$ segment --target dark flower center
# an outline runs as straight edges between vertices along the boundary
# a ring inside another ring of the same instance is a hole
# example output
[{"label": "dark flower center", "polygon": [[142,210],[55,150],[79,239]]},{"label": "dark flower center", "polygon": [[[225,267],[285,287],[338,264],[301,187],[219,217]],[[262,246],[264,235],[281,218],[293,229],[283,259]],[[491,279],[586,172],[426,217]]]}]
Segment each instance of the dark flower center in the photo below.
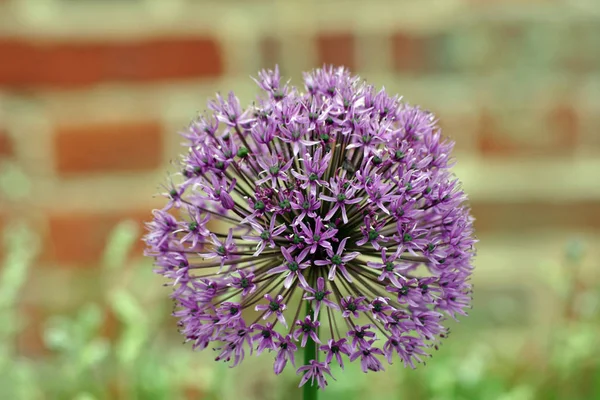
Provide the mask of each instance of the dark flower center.
[{"label": "dark flower center", "polygon": [[261,333],[263,338],[265,338],[266,339],[271,337],[271,332],[268,330],[263,330]]},{"label": "dark flower center", "polygon": [[245,147],[241,147],[238,149],[237,156],[241,158],[245,158],[249,153],[249,150]]},{"label": "dark flower center", "polygon": [[302,326],[302,331],[306,333],[310,332],[314,329],[313,328],[310,324],[304,323]]},{"label": "dark flower center", "polygon": [[352,303],[351,303],[349,304],[348,304],[346,308],[350,311],[353,312],[357,310],[357,308],[356,304]]},{"label": "dark flower center", "polygon": [[236,315],[234,314],[238,313],[239,309],[236,307],[231,307],[229,311],[231,315]]},{"label": "dark flower center", "polygon": [[289,200],[287,199],[283,199],[279,204],[280,208],[285,209],[290,207],[291,205]]},{"label": "dark flower center", "polygon": [[313,237],[313,241],[315,242],[319,242],[321,240],[321,236],[319,235],[314,235]]},{"label": "dark flower center", "polygon": [[280,309],[280,307],[279,303],[275,302],[276,301],[271,301],[269,305],[269,309],[272,311],[276,311]]},{"label": "dark flower center", "polygon": [[435,248],[435,245],[430,243],[431,244],[428,244],[427,248],[428,252],[432,252]]},{"label": "dark flower center", "polygon": [[280,169],[281,168],[277,165],[270,167],[269,170],[272,175],[275,175],[279,173]]},{"label": "dark flower center", "polygon": [[286,343],[281,343],[280,348],[285,350],[286,349],[288,348],[288,344]]},{"label": "dark flower center", "polygon": [[376,156],[373,159],[373,164],[378,165],[380,165],[382,163],[382,159],[380,157]]},{"label": "dark flower center", "polygon": [[196,231],[198,227],[199,226],[197,222],[194,221],[192,222],[188,225],[189,230],[192,231]]},{"label": "dark flower center", "polygon": [[394,270],[394,264],[391,262],[386,262],[385,267],[386,271],[389,271],[390,272]]},{"label": "dark flower center", "polygon": [[350,186],[350,182],[346,182],[343,184],[343,188],[345,189],[348,189]]},{"label": "dark flower center", "polygon": [[399,160],[403,159],[405,157],[405,153],[403,151],[399,150],[398,149],[395,153],[395,157]]},{"label": "dark flower center", "polygon": [[331,346],[331,351],[332,353],[336,353],[339,352],[339,346],[335,345]]},{"label": "dark flower center", "polygon": [[403,241],[406,242],[410,242],[412,240],[412,236],[409,234],[404,234],[403,237]]},{"label": "dark flower center", "polygon": [[361,339],[365,337],[365,332],[359,331],[357,331],[355,335],[357,338]]},{"label": "dark flower center", "polygon": [[329,141],[330,137],[328,134],[321,134],[320,136],[321,140],[325,141]]},{"label": "dark flower center", "polygon": [[215,163],[215,167],[219,169],[223,169],[224,167],[224,162],[220,161],[219,161]]},{"label": "dark flower center", "polygon": [[341,256],[339,255],[334,255],[331,260],[333,264],[338,265],[342,264],[343,261]]},{"label": "dark flower center", "polygon": [[408,294],[409,288],[405,286],[402,286],[399,290],[400,295],[404,295]]},{"label": "dark flower center", "polygon": [[273,94],[273,98],[277,101],[278,101],[282,100],[284,96],[283,92],[279,91],[275,91]]},{"label": "dark flower center", "polygon": [[268,231],[264,231],[260,234],[260,238],[263,240],[268,240],[270,237],[270,233]]},{"label": "dark flower center", "polygon": [[308,210],[310,207],[310,203],[307,201],[305,201],[302,205],[303,209]]},{"label": "dark flower center", "polygon": [[249,286],[249,282],[247,278],[242,278],[240,282],[240,286],[243,288],[247,288]]},{"label": "dark flower center", "polygon": [[299,268],[298,263],[294,262],[291,262],[287,264],[289,270],[293,272],[297,271]]},{"label": "dark flower center", "polygon": [[265,203],[259,200],[254,204],[254,209],[257,210],[263,210],[265,207]]},{"label": "dark flower center", "polygon": [[383,304],[382,306],[382,304],[378,302],[373,305],[373,310],[376,312],[381,312]]},{"label": "dark flower center", "polygon": [[369,240],[371,240],[372,241],[377,239],[379,235],[377,231],[375,229],[371,229],[369,232],[368,236]]},{"label": "dark flower center", "polygon": [[294,244],[298,244],[304,242],[304,239],[300,236],[296,234],[294,234],[293,238],[293,242]]},{"label": "dark flower center", "polygon": [[321,291],[317,291],[315,294],[315,298],[318,302],[319,301],[323,300],[325,296],[325,292]]},{"label": "dark flower center", "polygon": [[316,181],[318,179],[318,175],[314,173],[311,173],[309,176],[309,180],[312,181]]},{"label": "dark flower center", "polygon": [[337,195],[337,200],[340,201],[344,201],[346,199],[346,195],[342,193],[341,193]]},{"label": "dark flower center", "polygon": [[217,251],[218,254],[223,255],[225,254],[225,247],[221,245],[222,246],[218,246]]},{"label": "dark flower center", "polygon": [[178,194],[177,190],[173,189],[172,188],[169,192],[169,196],[173,199],[175,199],[178,195]]}]

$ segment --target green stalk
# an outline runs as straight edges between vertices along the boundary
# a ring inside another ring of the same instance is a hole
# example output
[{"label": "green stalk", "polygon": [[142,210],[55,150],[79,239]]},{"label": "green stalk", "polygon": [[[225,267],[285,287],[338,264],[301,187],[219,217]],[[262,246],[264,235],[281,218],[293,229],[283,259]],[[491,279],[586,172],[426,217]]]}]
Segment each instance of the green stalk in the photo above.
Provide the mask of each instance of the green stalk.
[{"label": "green stalk", "polygon": [[[311,360],[316,359],[318,362],[318,354],[316,344],[313,340],[309,338],[306,345],[304,352],[304,365],[309,365]],[[315,382],[312,386],[310,382],[307,382],[303,387],[303,400],[317,400],[317,394],[318,386]],[[309,301],[307,302],[306,311],[307,315],[310,315],[313,311],[311,307],[311,302]]]}]

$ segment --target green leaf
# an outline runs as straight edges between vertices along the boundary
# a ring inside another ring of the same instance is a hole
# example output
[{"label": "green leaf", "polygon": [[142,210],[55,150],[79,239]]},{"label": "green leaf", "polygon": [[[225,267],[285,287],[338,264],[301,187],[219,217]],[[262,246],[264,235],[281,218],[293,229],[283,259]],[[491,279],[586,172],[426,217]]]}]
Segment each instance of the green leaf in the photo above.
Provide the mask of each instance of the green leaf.
[{"label": "green leaf", "polygon": [[118,289],[109,294],[109,302],[116,315],[125,324],[125,329],[116,346],[117,357],[120,363],[128,364],[134,361],[138,356],[149,335],[149,328],[146,314],[135,298],[128,292],[122,289]]},{"label": "green leaf", "polygon": [[117,289],[109,293],[108,300],[111,307],[119,319],[126,325],[136,325],[142,323],[146,323],[146,316],[144,311],[133,295],[123,289]]},{"label": "green leaf", "polygon": [[139,238],[139,228],[137,223],[131,220],[126,220],[119,223],[113,230],[108,239],[108,242],[104,252],[102,264],[105,269],[115,269],[123,266],[126,262],[128,255],[135,243]]},{"label": "green leaf", "polygon": [[17,295],[25,282],[27,277],[29,268],[33,260],[37,255],[39,248],[39,239],[25,224],[19,224],[14,226],[10,226],[4,233],[4,246],[6,250],[7,256],[2,269],[0,279],[0,312],[13,306],[16,301]]},{"label": "green leaf", "polygon": [[108,356],[110,349],[110,344],[106,339],[102,338],[98,338],[87,344],[79,354],[79,365],[81,369],[86,369],[97,364],[101,362]]},{"label": "green leaf", "polygon": [[43,332],[43,339],[46,345],[49,349],[70,354],[78,352],[82,344],[82,338],[76,335],[73,321],[63,316],[53,316],[46,322],[44,331]]},{"label": "green leaf", "polygon": [[2,169],[0,175],[0,197],[2,197],[13,201],[17,201],[27,197],[31,191],[31,182],[18,164],[10,162],[7,162],[0,165]]},{"label": "green leaf", "polygon": [[99,305],[92,303],[90,303],[81,308],[76,319],[76,328],[83,340],[89,340],[97,334],[103,320],[103,312]]},{"label": "green leaf", "polygon": [[125,329],[116,346],[116,355],[119,362],[125,365],[128,365],[132,363],[136,360],[143,348],[148,338],[148,331],[145,326],[139,325],[141,326],[131,326]]}]

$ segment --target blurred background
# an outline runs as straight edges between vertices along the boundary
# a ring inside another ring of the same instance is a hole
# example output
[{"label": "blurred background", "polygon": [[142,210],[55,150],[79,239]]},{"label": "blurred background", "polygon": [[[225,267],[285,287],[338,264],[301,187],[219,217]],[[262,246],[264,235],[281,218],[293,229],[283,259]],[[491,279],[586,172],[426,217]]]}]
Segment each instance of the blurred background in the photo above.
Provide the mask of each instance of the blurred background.
[{"label": "blurred background", "polygon": [[456,171],[471,199],[479,243],[474,277],[475,295],[471,316],[452,326],[451,337],[427,364],[414,371],[395,364],[382,373],[365,375],[355,368],[337,372],[322,399],[556,399],[600,399],[600,3],[596,0],[347,0],[261,0],[0,0],[0,230],[5,238],[0,253],[0,399],[299,399],[293,370],[274,378],[269,357],[252,357],[235,370],[214,362],[212,352],[194,353],[180,342],[162,280],[151,273],[151,261],[141,258],[143,226],[152,209],[165,203],[155,196],[181,149],[178,134],[216,92],[234,90],[245,105],[258,93],[250,76],[278,64],[284,76],[301,85],[301,72],[328,63],[347,66],[367,80],[437,114],[445,134],[456,140]]}]

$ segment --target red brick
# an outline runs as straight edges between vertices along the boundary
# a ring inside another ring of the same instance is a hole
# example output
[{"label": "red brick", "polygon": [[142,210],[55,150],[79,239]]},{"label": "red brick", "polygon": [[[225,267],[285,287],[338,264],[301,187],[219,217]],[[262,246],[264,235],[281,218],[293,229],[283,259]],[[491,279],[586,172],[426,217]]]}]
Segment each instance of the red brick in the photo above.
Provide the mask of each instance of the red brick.
[{"label": "red brick", "polygon": [[151,121],[125,122],[105,123],[78,125],[66,125],[57,127],[54,139],[55,162],[58,173],[65,174],[88,173],[92,172],[141,171],[158,167],[161,163],[163,147],[162,127],[159,123]]},{"label": "red brick", "polygon": [[476,133],[477,146],[480,153],[485,156],[491,155],[504,156],[513,155],[516,151],[516,146],[504,132],[500,130],[497,123],[490,112],[484,109],[481,113],[477,122]]},{"label": "red brick", "polygon": [[475,139],[473,133],[473,128],[476,124],[476,117],[470,112],[450,110],[441,108],[433,110],[438,120],[437,126],[441,129],[443,136],[450,138],[451,140],[455,142],[454,151],[461,152],[472,152],[475,145]]},{"label": "red brick", "polygon": [[0,54],[3,61],[0,65],[0,86],[18,87],[41,86],[68,88],[78,87],[110,81],[143,82],[192,78],[215,77],[223,74],[223,64],[220,46],[213,38],[177,38],[155,39],[143,41],[125,41],[115,42],[85,41],[71,42],[58,40],[32,41],[21,39],[8,39],[0,40]]},{"label": "red brick", "polygon": [[556,141],[557,145],[569,151],[573,149],[577,146],[580,132],[579,116],[576,110],[572,105],[567,103],[563,104],[558,104],[550,109],[546,115],[546,119],[548,131],[553,135]]},{"label": "red brick", "polygon": [[206,394],[201,388],[194,386],[188,385],[183,388],[184,398],[187,400],[199,400],[207,398]]},{"label": "red brick", "polygon": [[519,107],[491,110],[485,109],[481,110],[476,125],[476,138],[479,152],[485,156],[527,156],[531,157],[572,156],[579,142],[580,118],[575,109],[567,103],[556,103],[558,104],[540,109]]},{"label": "red brick", "polygon": [[[83,267],[96,265],[100,261],[109,236],[118,223],[129,218],[139,223],[143,229],[143,223],[152,220],[151,207],[146,210],[115,213],[100,212],[90,213],[68,211],[50,214],[48,218],[48,230],[41,258],[42,262],[71,266],[79,266]],[[145,244],[139,239],[132,250],[130,257],[140,257]]]},{"label": "red brick", "polygon": [[513,202],[475,201],[471,203],[472,209],[472,215],[476,218],[475,227],[477,232],[495,232],[499,231],[520,232],[534,230],[544,230],[548,229],[575,232],[587,230],[600,230],[600,201],[577,201],[556,203],[550,202],[537,202],[533,201]]},{"label": "red brick", "polygon": [[397,32],[392,35],[390,40],[393,69],[398,72],[405,73],[418,73],[423,72],[428,68],[427,49],[428,43],[426,39],[407,32]]},{"label": "red brick", "polygon": [[318,61],[319,65],[326,64],[330,64],[336,66],[344,66],[352,70],[354,70],[356,66],[355,57],[355,37],[350,33],[322,33],[317,36],[316,43]]},{"label": "red brick", "polygon": [[0,129],[0,159],[6,157],[10,157],[12,156],[14,151],[12,141],[10,137],[9,137],[7,133]]},{"label": "red brick", "polygon": [[106,307],[103,311],[103,321],[100,330],[100,336],[110,339],[116,339],[120,333],[121,327],[118,319],[111,307]]},{"label": "red brick", "polygon": [[275,65],[279,65],[280,73],[284,75],[281,70],[281,44],[276,38],[272,37],[266,37],[261,39],[259,46],[261,57],[261,67],[268,69],[274,69]]}]

